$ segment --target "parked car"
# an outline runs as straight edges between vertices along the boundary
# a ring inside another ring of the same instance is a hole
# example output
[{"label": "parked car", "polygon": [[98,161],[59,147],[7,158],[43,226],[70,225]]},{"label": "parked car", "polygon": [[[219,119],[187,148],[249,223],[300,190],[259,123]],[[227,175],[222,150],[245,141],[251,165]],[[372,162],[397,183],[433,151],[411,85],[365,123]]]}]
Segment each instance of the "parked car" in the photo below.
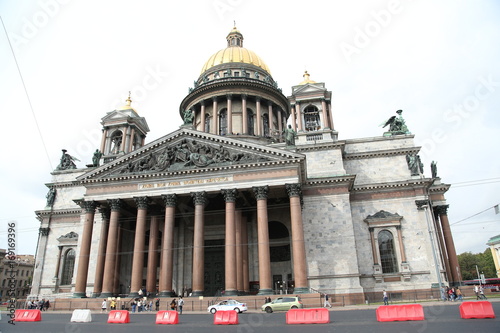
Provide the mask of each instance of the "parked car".
[{"label": "parked car", "polygon": [[291,309],[303,308],[304,307],[299,297],[279,297],[277,298],[271,302],[265,304],[261,306],[262,311],[266,311],[267,313],[271,313],[274,311],[278,311],[283,310],[285,311]]},{"label": "parked car", "polygon": [[217,303],[208,307],[207,311],[213,314],[217,312],[218,311],[223,311],[234,310],[238,312],[239,313],[241,313],[248,310],[246,303],[242,303],[236,300],[230,299],[226,300],[224,300]]}]

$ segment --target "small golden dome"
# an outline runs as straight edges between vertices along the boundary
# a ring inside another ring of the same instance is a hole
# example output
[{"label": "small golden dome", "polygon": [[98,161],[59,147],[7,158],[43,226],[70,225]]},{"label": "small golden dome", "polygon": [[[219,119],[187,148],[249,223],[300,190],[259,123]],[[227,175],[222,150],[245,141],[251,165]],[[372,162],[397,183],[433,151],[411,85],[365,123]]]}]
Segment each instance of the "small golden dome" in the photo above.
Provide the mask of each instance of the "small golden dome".
[{"label": "small golden dome", "polygon": [[132,103],[131,97],[131,93],[129,90],[129,95],[126,101],[127,103],[127,104],[117,109],[118,110],[128,110],[130,109],[136,111],[134,112],[138,112],[133,108],[131,106],[131,101]]},{"label": "small golden dome", "polygon": [[201,73],[205,72],[214,66],[226,63],[241,63],[254,65],[261,68],[270,74],[269,68],[261,58],[254,52],[243,47],[243,35],[238,31],[236,27],[233,28],[226,38],[228,42],[227,48],[218,51],[211,56],[202,68]]},{"label": "small golden dome", "polygon": [[303,85],[311,83],[317,83],[316,81],[310,80],[310,75],[306,70],[303,75],[304,79],[305,80],[300,83],[299,84],[299,85]]}]

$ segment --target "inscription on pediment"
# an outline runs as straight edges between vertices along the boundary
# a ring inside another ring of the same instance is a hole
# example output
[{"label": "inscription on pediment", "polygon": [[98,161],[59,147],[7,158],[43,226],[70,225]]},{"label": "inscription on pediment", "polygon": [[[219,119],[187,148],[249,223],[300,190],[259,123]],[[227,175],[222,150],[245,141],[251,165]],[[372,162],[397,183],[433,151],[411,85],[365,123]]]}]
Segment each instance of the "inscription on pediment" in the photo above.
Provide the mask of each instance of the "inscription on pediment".
[{"label": "inscription on pediment", "polygon": [[158,172],[169,172],[186,169],[205,168],[211,166],[220,166],[249,163],[269,161],[269,158],[235,150],[236,149],[230,149],[222,145],[214,145],[193,139],[182,139],[181,141],[160,149],[149,153],[145,156],[137,160],[130,161],[116,171],[120,174]]}]

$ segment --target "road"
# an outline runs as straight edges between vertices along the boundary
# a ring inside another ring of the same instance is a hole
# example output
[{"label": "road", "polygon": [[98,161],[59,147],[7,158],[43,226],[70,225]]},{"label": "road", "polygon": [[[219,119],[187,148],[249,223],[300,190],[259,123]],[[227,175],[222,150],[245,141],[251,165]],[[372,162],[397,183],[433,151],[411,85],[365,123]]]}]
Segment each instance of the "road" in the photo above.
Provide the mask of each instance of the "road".
[{"label": "road", "polygon": [[263,333],[271,332],[276,333],[281,331],[302,333],[325,332],[346,333],[350,332],[397,333],[445,332],[462,333],[473,333],[477,332],[500,333],[500,302],[492,302],[493,308],[497,318],[493,319],[460,319],[459,303],[436,303],[424,306],[425,321],[393,322],[377,322],[376,318],[375,307],[367,309],[333,309],[330,313],[330,324],[292,325],[286,325],[286,316],[284,312],[270,314],[257,312],[244,313],[239,315],[239,325],[213,325],[213,315],[206,313],[186,313],[180,316],[178,325],[155,325],[155,313],[131,314],[130,324],[107,324],[107,314],[92,314],[92,323],[70,323],[71,313],[42,313],[42,322],[18,322],[14,325],[8,324],[8,318],[3,312],[0,327],[0,333],[22,332],[53,333],[94,333],[98,332],[115,333],[132,333],[167,332],[180,333],[197,332],[210,333],[214,332]]}]

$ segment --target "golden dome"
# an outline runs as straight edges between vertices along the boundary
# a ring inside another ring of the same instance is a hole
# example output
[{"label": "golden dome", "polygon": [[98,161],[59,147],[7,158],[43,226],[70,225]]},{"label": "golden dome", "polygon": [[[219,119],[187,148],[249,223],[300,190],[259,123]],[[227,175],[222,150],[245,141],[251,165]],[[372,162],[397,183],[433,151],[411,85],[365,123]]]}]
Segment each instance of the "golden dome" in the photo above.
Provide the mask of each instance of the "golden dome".
[{"label": "golden dome", "polygon": [[242,47],[243,43],[243,35],[234,27],[227,37],[228,47],[219,51],[212,55],[204,65],[201,71],[203,73],[215,66],[227,63],[241,63],[254,65],[261,68],[270,74],[269,68],[261,58],[254,52]]},{"label": "golden dome", "polygon": [[317,83],[316,81],[310,80],[310,75],[306,70],[303,75],[304,79],[305,80],[300,83],[299,84],[299,85],[303,85],[311,83]]},{"label": "golden dome", "polygon": [[126,105],[123,106],[117,109],[118,110],[128,110],[130,109],[136,112],[138,112],[133,108],[131,106],[132,101],[131,98],[131,93],[129,90],[129,95],[126,101]]}]

